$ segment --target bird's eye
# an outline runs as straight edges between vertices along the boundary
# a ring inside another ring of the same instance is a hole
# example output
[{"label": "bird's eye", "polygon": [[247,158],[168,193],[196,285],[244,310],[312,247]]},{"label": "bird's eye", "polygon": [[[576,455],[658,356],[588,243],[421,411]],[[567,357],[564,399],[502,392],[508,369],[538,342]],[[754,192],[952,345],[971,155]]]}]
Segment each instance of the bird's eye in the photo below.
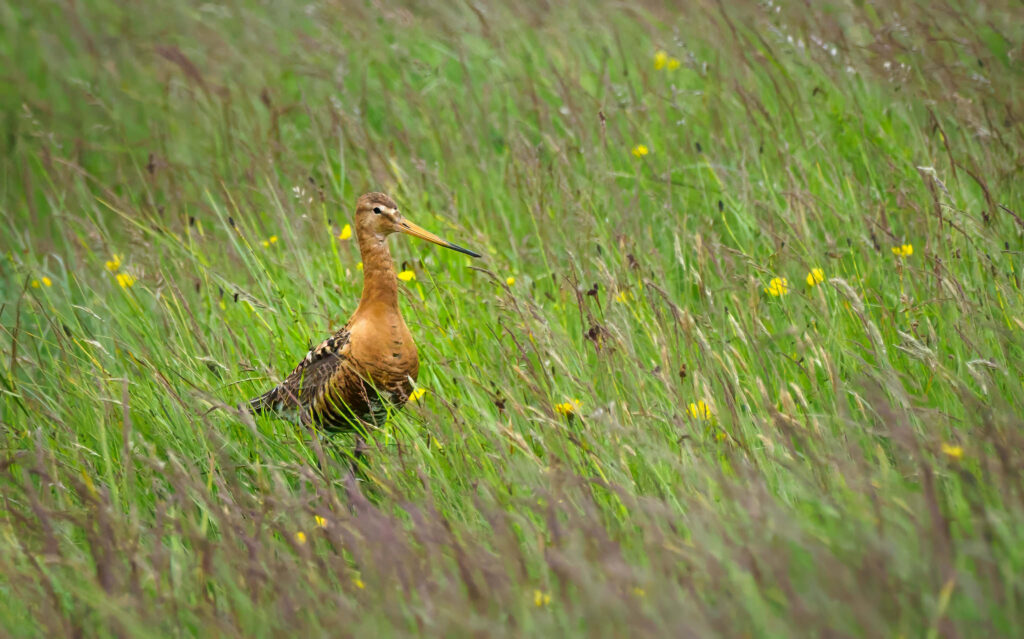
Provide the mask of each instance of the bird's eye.
[{"label": "bird's eye", "polygon": [[381,211],[380,207],[374,207],[373,210],[374,213],[378,215],[381,214]]}]

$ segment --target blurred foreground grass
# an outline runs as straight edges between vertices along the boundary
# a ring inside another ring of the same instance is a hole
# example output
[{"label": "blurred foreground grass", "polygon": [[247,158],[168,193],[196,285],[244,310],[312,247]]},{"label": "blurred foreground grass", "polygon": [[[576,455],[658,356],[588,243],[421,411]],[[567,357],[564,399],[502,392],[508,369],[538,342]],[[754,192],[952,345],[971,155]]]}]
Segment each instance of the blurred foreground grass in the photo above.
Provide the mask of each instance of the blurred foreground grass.
[{"label": "blurred foreground grass", "polygon": [[[1024,13],[1016,3],[827,3],[595,3],[515,9],[481,1],[444,9],[365,2],[141,4],[93,0],[75,3],[17,1],[0,6],[0,330],[0,496],[0,626],[4,635],[659,636],[1019,636],[1024,619],[1024,312],[1021,279],[1024,220]],[[344,322],[360,295],[359,255],[345,228],[357,194],[389,191],[416,222],[486,255],[479,262],[406,238],[391,240],[396,260],[416,277],[402,284],[404,313],[421,349],[423,395],[374,438],[363,482],[349,479],[346,436],[333,447],[286,423],[239,414],[233,406],[277,381],[313,343]]]}]

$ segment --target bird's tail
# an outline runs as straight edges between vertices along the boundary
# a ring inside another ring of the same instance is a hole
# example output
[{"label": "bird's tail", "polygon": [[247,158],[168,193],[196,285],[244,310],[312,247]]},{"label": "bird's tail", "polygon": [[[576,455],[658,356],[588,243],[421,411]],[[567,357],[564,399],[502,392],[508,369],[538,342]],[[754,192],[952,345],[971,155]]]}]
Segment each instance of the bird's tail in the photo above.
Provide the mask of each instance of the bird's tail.
[{"label": "bird's tail", "polygon": [[275,411],[280,403],[278,396],[279,388],[276,387],[263,394],[248,401],[247,407],[250,413],[255,414],[262,414]]},{"label": "bird's tail", "polygon": [[293,392],[285,386],[281,385],[276,387],[257,397],[249,400],[247,407],[249,412],[254,415],[263,414],[272,414],[280,418],[291,421],[302,419],[305,414]]}]

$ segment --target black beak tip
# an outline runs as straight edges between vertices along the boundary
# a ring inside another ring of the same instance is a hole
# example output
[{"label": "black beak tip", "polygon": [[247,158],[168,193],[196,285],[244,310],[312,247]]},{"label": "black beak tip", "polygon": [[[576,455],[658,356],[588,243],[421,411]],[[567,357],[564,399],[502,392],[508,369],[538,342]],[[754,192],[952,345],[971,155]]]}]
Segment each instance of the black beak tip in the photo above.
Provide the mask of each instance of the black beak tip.
[{"label": "black beak tip", "polygon": [[449,242],[448,247],[456,251],[463,253],[472,257],[478,258],[483,257],[478,253],[460,246]]}]

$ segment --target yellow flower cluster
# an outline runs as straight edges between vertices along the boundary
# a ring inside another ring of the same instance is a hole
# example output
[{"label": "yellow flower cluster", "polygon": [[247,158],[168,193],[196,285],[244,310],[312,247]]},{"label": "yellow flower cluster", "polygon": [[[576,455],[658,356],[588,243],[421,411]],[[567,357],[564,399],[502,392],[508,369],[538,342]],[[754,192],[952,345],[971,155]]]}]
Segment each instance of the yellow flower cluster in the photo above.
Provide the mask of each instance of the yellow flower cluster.
[{"label": "yellow flower cluster", "polygon": [[267,240],[263,240],[262,243],[263,247],[269,247],[273,244],[278,243],[278,237],[275,235],[271,235]]},{"label": "yellow flower cluster", "polygon": [[[764,288],[764,292],[774,297],[784,296],[789,293],[789,282],[787,278],[781,277],[774,277],[768,282],[768,286]],[[825,273],[823,269],[819,267],[813,267],[806,275],[804,279],[806,283],[809,287],[815,287],[825,281]]]},{"label": "yellow flower cluster", "polygon": [[910,243],[892,247],[892,251],[894,255],[901,258],[905,258],[909,257],[913,255],[913,247]]},{"label": "yellow flower cluster", "polygon": [[128,288],[134,285],[136,278],[128,273],[122,272],[118,272],[122,265],[121,259],[119,255],[114,254],[111,260],[106,260],[105,265],[106,269],[112,273],[115,273],[115,277],[116,281],[121,288]]},{"label": "yellow flower cluster", "polygon": [[812,287],[824,281],[824,273],[823,269],[819,268],[813,268],[807,275],[805,279],[808,285]]},{"label": "yellow flower cluster", "polygon": [[48,276],[44,276],[39,280],[33,280],[30,285],[34,288],[40,288],[41,285],[47,287],[52,287],[52,281]]},{"label": "yellow flower cluster", "polygon": [[788,294],[789,290],[789,284],[786,278],[775,277],[770,280],[768,286],[763,290],[767,293],[773,296],[782,296]]},{"label": "yellow flower cluster", "polygon": [[706,421],[710,421],[712,416],[711,409],[704,400],[699,400],[696,402],[691,402],[688,407],[691,417]]},{"label": "yellow flower cluster", "polygon": [[679,60],[676,58],[669,56],[667,52],[660,50],[655,53],[654,60],[654,66],[655,70],[675,70],[679,68],[681,64]]},{"label": "yellow flower cluster", "polygon": [[555,404],[555,409],[557,413],[566,416],[574,414],[578,412],[582,408],[582,404],[579,399],[569,399],[568,401],[561,403]]},{"label": "yellow flower cluster", "polygon": [[643,144],[638,144],[632,148],[631,152],[635,157],[639,158],[645,156],[649,154],[649,150],[647,146]]},{"label": "yellow flower cluster", "polygon": [[551,596],[549,593],[542,591],[538,589],[534,589],[534,603],[536,607],[543,607],[549,605],[551,601]]},{"label": "yellow flower cluster", "polygon": [[941,447],[941,452],[952,459],[958,460],[962,458],[964,453],[962,447],[958,445],[944,444]]}]

